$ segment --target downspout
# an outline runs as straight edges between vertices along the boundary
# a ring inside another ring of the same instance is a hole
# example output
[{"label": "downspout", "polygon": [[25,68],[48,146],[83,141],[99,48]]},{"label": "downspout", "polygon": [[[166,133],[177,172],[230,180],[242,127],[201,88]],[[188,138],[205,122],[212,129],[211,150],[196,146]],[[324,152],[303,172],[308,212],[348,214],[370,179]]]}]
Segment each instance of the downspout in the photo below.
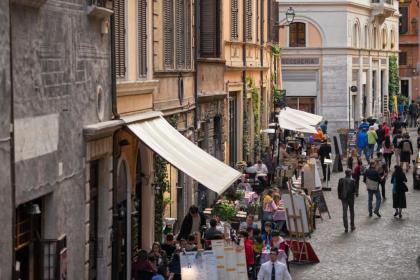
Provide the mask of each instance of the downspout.
[{"label": "downspout", "polygon": [[12,23],[12,0],[9,0],[9,52],[10,90],[10,149],[10,166],[11,188],[11,202],[12,234],[12,280],[16,279],[16,255],[15,251],[16,243],[16,185],[15,155],[15,151],[14,118],[14,93],[13,70],[13,64]]},{"label": "downspout", "polygon": [[[242,50],[243,66],[242,73],[243,93],[243,104],[242,108],[243,112],[243,118],[247,112],[247,103],[246,82],[246,69],[247,65],[246,58],[246,1],[247,0],[243,1],[243,39]],[[246,156],[243,152],[243,160],[246,160],[245,157]],[[242,134],[244,138],[243,134],[244,128],[242,128]],[[245,151],[245,148],[241,150]],[[244,140],[243,142],[242,140],[242,146],[243,144]]]},{"label": "downspout", "polygon": [[200,41],[200,31],[199,33],[200,28],[199,23],[200,25],[200,0],[196,0],[194,3],[195,13],[194,26],[195,24],[195,34],[194,38],[195,42],[194,61],[194,71],[195,69],[194,78],[194,97],[195,101],[194,120],[194,129],[197,130],[198,128],[199,113],[200,113],[198,98],[198,70],[197,66],[198,66],[197,58],[199,57]]},{"label": "downspout", "polygon": [[[112,196],[112,233],[111,237],[112,247],[112,256],[111,275],[111,279],[116,280],[118,279],[118,274],[117,267],[118,257],[116,244],[117,224],[117,207],[116,203],[117,199],[117,180],[118,158],[120,155],[119,142],[119,131],[121,130],[116,130],[113,134],[113,148],[112,152],[113,156],[113,162],[112,183],[113,187]],[[115,40],[114,36],[115,32],[115,17],[113,13],[110,18],[110,24],[111,26],[110,31],[111,57],[111,86],[112,116],[114,120],[119,119],[119,115],[117,107],[117,93],[116,86],[115,53]]]}]

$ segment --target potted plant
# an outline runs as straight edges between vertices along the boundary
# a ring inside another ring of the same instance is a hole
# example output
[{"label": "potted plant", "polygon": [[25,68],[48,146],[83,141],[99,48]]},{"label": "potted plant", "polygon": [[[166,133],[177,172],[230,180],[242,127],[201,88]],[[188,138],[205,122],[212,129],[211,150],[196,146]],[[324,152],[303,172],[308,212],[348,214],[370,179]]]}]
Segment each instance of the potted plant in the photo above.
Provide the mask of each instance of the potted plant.
[{"label": "potted plant", "polygon": [[212,215],[216,215],[220,217],[222,221],[232,221],[235,217],[237,212],[234,203],[231,202],[226,200],[219,200],[216,204],[212,211]]}]

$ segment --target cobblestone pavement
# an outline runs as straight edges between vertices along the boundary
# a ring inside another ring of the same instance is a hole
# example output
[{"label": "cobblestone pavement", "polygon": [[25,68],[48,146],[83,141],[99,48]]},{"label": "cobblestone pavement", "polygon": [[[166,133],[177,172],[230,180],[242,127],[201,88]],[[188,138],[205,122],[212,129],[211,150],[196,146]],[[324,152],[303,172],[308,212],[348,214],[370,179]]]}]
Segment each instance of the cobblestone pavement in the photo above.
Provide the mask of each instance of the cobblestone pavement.
[{"label": "cobblestone pavement", "polygon": [[[392,199],[390,178],[388,178],[386,189],[387,200],[381,205],[380,212],[383,218],[368,217],[367,200],[367,193],[364,183],[360,184],[359,196],[355,202],[355,221],[356,231],[345,234],[342,222],[342,212],[341,203],[337,197],[337,183],[339,178],[343,176],[343,173],[334,173],[332,179],[332,192],[324,192],[331,216],[330,220],[327,215],[323,214],[324,220],[316,219],[317,227],[310,240],[312,246],[320,259],[320,263],[307,265],[291,265],[290,270],[294,280],[315,279],[331,280],[335,279],[346,280],[362,280],[366,279],[381,280],[403,280],[420,279],[420,267],[417,262],[420,252],[420,191],[412,189],[412,168],[409,173],[407,173],[409,192],[406,193],[407,201],[407,209],[403,209],[403,219],[398,219],[393,217]],[[416,139],[415,132],[410,132],[414,145]]]}]

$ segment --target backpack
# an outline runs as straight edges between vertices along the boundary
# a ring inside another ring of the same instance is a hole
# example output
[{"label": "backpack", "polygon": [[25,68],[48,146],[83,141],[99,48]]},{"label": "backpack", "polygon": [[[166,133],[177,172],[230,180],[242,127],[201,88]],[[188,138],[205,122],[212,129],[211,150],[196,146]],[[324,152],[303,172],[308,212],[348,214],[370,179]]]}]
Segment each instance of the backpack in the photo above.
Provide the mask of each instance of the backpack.
[{"label": "backpack", "polygon": [[410,143],[408,141],[404,141],[402,147],[402,152],[411,152]]}]

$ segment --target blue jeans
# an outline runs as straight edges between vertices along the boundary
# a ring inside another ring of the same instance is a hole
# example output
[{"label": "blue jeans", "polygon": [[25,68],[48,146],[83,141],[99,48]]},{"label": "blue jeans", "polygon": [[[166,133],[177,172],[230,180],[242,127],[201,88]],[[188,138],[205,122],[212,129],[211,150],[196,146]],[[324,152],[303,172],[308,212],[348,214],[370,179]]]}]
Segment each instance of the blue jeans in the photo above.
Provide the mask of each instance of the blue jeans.
[{"label": "blue jeans", "polygon": [[373,158],[374,154],[374,150],[375,144],[368,144],[368,157],[369,157],[368,161]]},{"label": "blue jeans", "polygon": [[373,195],[375,195],[375,197],[376,203],[374,212],[378,212],[381,204],[381,194],[378,185],[378,190],[376,191],[368,190],[368,206],[369,214],[372,214],[372,207]]},{"label": "blue jeans", "polygon": [[363,152],[367,161],[369,161],[368,156],[368,147],[360,148],[358,146],[358,156],[360,159],[362,155],[362,151]]}]

